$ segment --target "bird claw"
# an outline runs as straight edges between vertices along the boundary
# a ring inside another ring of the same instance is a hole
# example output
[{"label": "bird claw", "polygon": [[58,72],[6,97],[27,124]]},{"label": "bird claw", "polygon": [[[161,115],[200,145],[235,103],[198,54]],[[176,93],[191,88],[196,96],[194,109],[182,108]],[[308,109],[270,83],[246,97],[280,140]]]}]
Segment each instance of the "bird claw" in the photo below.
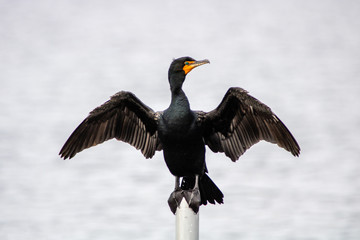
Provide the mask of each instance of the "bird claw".
[{"label": "bird claw", "polygon": [[180,205],[181,201],[183,197],[183,190],[179,189],[180,190],[175,189],[170,195],[168,200],[168,204],[170,208],[173,213],[174,214],[175,214],[177,209]]},{"label": "bird claw", "polygon": [[173,213],[174,214],[175,214],[178,207],[180,207],[180,203],[184,197],[190,207],[196,214],[199,210],[199,208],[201,204],[201,199],[200,192],[198,188],[195,188],[191,190],[174,190],[170,195],[168,202],[170,208]]},{"label": "bird claw", "polygon": [[185,195],[184,193],[185,198],[188,203],[190,208],[196,213],[198,213],[200,205],[201,205],[201,199],[200,192],[198,188],[193,188],[195,189],[185,191]]}]

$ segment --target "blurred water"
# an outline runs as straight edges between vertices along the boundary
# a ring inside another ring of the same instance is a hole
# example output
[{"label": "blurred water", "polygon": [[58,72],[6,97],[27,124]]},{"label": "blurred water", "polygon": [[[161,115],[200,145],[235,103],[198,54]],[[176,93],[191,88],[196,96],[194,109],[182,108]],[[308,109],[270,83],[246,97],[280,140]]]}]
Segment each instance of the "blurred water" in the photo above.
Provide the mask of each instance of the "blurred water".
[{"label": "blurred water", "polygon": [[0,238],[5,240],[24,239],[50,240],[63,239],[173,239],[175,222],[166,202],[174,181],[163,161],[161,152],[151,160],[145,160],[140,153],[127,144],[111,141],[83,152],[70,161],[61,161],[57,154],[65,140],[90,110],[107,100],[109,96],[120,90],[130,90],[155,110],[165,109],[169,102],[167,70],[172,58],[188,55],[198,59],[208,58],[212,63],[190,73],[184,87],[194,109],[210,110],[217,106],[229,86],[241,86],[270,106],[292,131],[303,149],[300,158],[296,160],[288,153],[270,144],[261,143],[253,147],[235,165],[223,155],[206,152],[210,175],[225,194],[225,205],[201,207],[200,239],[344,239],[351,240],[360,239],[360,170],[358,141],[360,121],[359,99],[360,85],[360,34],[359,1],[194,1],[190,3],[165,1],[6,1],[0,1],[0,108]]}]

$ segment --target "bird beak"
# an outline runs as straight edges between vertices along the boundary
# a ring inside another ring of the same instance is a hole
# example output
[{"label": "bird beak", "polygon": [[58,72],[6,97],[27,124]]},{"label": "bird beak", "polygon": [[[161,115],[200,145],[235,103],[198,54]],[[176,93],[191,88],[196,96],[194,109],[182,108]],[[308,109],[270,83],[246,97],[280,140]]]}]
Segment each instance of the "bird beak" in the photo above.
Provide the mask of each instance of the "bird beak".
[{"label": "bird beak", "polygon": [[185,73],[185,75],[187,74],[193,69],[197,67],[205,64],[210,63],[210,61],[206,59],[202,60],[196,61],[189,61],[185,62],[185,64],[183,68],[183,69]]}]

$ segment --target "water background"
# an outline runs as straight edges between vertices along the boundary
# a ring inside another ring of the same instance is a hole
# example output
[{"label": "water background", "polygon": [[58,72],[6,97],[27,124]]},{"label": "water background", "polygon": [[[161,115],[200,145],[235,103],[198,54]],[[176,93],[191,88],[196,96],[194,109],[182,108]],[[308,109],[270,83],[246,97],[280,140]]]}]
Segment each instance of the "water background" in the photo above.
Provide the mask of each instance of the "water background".
[{"label": "water background", "polygon": [[145,239],[149,240],[174,239],[175,219],[167,205],[167,199],[173,188],[174,177],[168,172],[160,152],[148,161],[130,145],[113,140],[82,152],[71,161],[62,161],[57,154],[70,134],[92,109],[104,102],[113,94],[121,90],[131,91],[154,110],[163,110],[168,106],[170,99],[167,70],[172,59],[188,55],[198,59],[208,58],[212,63],[190,72],[184,86],[193,109],[209,111],[217,107],[229,86],[241,86],[269,106],[290,129],[303,149],[299,159],[272,144],[260,143],[250,149],[235,164],[222,154],[214,154],[208,149],[206,157],[211,177],[225,194],[225,205],[200,207],[200,239],[295,240],[355,240],[360,239],[360,159],[359,155],[360,113],[360,1],[342,0],[297,1],[293,0],[256,1],[92,1],[1,0],[0,6],[0,240],[38,240]]}]

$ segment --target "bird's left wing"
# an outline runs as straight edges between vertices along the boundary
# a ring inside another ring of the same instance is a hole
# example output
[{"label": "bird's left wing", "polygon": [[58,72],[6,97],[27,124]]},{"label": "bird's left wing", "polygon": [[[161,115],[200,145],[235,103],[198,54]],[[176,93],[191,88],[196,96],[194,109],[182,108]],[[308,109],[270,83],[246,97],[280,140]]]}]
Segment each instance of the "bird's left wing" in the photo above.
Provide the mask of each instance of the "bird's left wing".
[{"label": "bird's left wing", "polygon": [[274,143],[290,152],[295,156],[300,155],[300,148],[295,139],[287,128],[276,115],[272,112],[270,108],[253,97],[248,94],[244,89],[238,88],[230,88],[225,95],[222,101],[218,107],[212,111],[207,113],[203,112],[197,112],[198,120],[204,129],[204,136],[205,142],[213,152],[223,152],[235,162],[243,153],[253,145],[261,140],[265,140],[269,142]]},{"label": "bird's left wing", "polygon": [[157,122],[159,115],[143,103],[133,94],[129,92],[122,91],[112,96],[107,102],[91,111],[87,118],[75,129],[60,151],[59,155],[65,159],[71,158],[81,151],[92,146],[99,144],[107,140],[114,138],[121,140],[130,144],[141,151],[146,158],[150,158],[154,155],[156,150],[161,150],[162,148],[158,135],[157,128]]}]

